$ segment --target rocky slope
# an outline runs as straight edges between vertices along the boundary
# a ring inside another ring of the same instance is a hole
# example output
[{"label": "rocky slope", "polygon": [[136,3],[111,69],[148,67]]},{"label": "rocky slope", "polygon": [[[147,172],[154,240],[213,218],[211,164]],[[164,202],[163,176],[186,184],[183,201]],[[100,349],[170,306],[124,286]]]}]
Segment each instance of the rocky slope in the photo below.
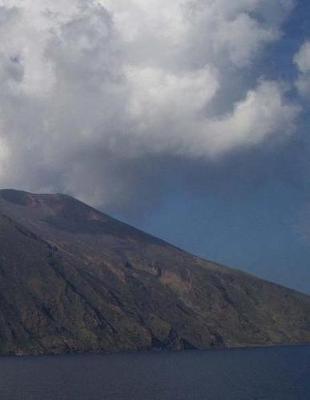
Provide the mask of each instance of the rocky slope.
[{"label": "rocky slope", "polygon": [[118,221],[70,197],[62,195],[38,195],[12,190],[1,190],[0,195],[0,354],[40,354],[79,351],[104,351],[137,350],[156,348],[177,349],[306,343],[310,341],[310,297],[231,269],[200,259]]}]

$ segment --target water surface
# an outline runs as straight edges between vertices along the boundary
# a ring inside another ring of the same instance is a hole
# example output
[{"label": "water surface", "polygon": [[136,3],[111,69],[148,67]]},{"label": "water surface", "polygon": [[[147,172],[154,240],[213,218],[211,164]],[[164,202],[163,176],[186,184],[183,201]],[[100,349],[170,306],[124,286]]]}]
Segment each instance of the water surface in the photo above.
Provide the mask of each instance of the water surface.
[{"label": "water surface", "polygon": [[310,400],[310,346],[303,347],[290,347],[258,349],[211,351],[201,352],[191,351],[180,353],[151,353],[104,355],[85,355],[48,357],[0,358],[0,400],[153,400]]}]

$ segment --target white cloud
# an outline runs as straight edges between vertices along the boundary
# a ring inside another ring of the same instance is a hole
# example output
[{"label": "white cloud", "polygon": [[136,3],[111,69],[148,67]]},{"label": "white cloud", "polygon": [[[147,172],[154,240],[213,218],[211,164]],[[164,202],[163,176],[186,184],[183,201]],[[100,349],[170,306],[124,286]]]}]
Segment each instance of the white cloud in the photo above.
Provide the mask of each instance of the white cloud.
[{"label": "white cloud", "polygon": [[[242,147],[246,148],[260,143],[272,136],[276,134],[289,134],[295,131],[295,126],[294,122],[299,112],[299,107],[291,105],[285,98],[285,92],[281,85],[271,81],[262,81],[255,90],[250,90],[247,94],[244,99],[236,104],[232,113],[221,118],[208,123],[205,129],[208,132],[210,144],[206,140],[206,152],[210,152],[211,155],[229,151],[235,148]],[[202,150],[203,146],[198,146]]]},{"label": "white cloud", "polygon": [[302,46],[297,54],[296,54],[294,59],[296,64],[297,64],[299,69],[302,73],[306,73],[310,72],[310,41],[306,41]]},{"label": "white cloud", "polygon": [[177,152],[186,137],[194,141],[198,130],[192,130],[192,125],[194,120],[201,118],[200,114],[205,106],[214,96],[218,88],[218,82],[216,74],[209,68],[177,74],[155,68],[139,68],[129,67],[126,74],[131,93],[128,105],[130,118],[133,124],[134,130],[132,134],[133,139],[138,138],[137,145],[141,151],[145,151],[149,153],[158,152]]},{"label": "white cloud", "polygon": [[8,148],[7,147],[5,142],[1,137],[0,140],[0,178],[4,180],[5,178],[5,173],[4,166],[9,156]]},{"label": "white cloud", "polygon": [[299,77],[296,83],[298,89],[300,93],[304,96],[310,96],[310,41],[306,41],[301,47],[297,54],[295,54],[294,61],[297,66],[299,70]]},{"label": "white cloud", "polygon": [[[232,98],[225,84],[233,75],[254,68],[254,62],[267,45],[281,37],[281,24],[292,6],[292,1],[242,0],[231,1],[225,0],[69,0],[0,0],[0,118],[1,122],[0,147],[5,148],[0,155],[0,185],[21,186],[34,190],[68,190],[82,197],[91,190],[96,198],[104,196],[104,201],[110,201],[129,190],[127,173],[131,160],[135,163],[135,173],[144,174],[143,168],[136,168],[138,160],[150,155],[154,157],[199,157],[207,161],[238,149],[252,147],[278,134],[286,135],[292,133],[298,109],[286,99],[286,94],[279,82],[259,81],[241,84],[239,100]],[[219,93],[225,98],[229,112],[210,112]],[[304,61],[296,61],[302,71]],[[11,157],[3,157],[9,152]]]},{"label": "white cloud", "polygon": [[232,112],[212,119],[203,113],[203,109],[212,99],[218,89],[219,83],[212,71],[207,69],[198,71],[194,74],[183,76],[167,75],[157,70],[147,69],[142,71],[130,70],[128,79],[133,87],[133,93],[129,104],[130,114],[134,121],[135,130],[131,135],[132,139],[139,138],[136,144],[135,152],[181,154],[188,157],[213,158],[239,148],[248,148],[256,145],[276,134],[286,135],[294,132],[296,118],[299,112],[299,107],[292,104],[286,99],[285,90],[280,83],[269,81],[261,81],[256,88],[250,90],[246,93],[245,97],[235,104]]}]

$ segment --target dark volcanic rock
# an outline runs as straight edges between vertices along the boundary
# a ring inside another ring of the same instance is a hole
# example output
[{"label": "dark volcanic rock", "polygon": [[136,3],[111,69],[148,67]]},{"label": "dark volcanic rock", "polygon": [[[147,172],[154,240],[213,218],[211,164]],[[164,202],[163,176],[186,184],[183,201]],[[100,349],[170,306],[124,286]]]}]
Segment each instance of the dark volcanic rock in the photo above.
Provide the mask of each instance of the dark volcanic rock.
[{"label": "dark volcanic rock", "polygon": [[137,350],[156,348],[165,349],[199,349],[213,347],[223,347],[303,343],[310,342],[310,297],[264,281],[244,273],[226,268],[193,256],[166,243],[118,221],[68,196],[60,195],[37,195],[11,190],[2,190],[0,197],[0,354],[38,354],[80,351],[104,351]]}]

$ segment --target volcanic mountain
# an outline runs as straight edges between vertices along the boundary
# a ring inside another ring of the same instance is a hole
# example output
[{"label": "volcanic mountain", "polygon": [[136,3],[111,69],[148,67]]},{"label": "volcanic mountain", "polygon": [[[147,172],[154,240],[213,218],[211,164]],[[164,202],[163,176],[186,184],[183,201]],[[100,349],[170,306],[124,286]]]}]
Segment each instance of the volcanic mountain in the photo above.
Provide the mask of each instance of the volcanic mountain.
[{"label": "volcanic mountain", "polygon": [[40,195],[11,190],[0,190],[0,354],[52,354],[71,352],[115,351],[159,349],[203,349],[213,347],[226,347],[310,343],[310,297],[249,275],[196,257],[110,217],[67,195]]}]

